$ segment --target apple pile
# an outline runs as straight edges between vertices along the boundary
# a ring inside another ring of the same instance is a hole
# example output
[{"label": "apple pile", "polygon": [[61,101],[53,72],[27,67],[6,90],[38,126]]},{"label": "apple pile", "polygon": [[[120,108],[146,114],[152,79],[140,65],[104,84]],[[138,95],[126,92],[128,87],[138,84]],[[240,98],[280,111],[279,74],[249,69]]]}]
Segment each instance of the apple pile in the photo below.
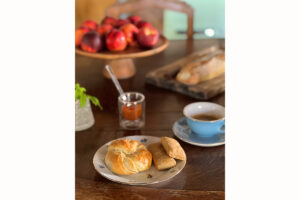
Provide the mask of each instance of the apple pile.
[{"label": "apple pile", "polygon": [[75,30],[75,43],[76,47],[80,47],[84,51],[92,53],[96,53],[106,49],[110,51],[121,51],[125,50],[129,46],[139,46],[143,48],[151,48],[158,42],[159,36],[159,32],[148,22],[140,20],[142,19],[138,16],[131,16],[126,19],[116,19],[112,17],[107,16],[98,24],[92,20],[88,20],[83,23],[80,27]]}]

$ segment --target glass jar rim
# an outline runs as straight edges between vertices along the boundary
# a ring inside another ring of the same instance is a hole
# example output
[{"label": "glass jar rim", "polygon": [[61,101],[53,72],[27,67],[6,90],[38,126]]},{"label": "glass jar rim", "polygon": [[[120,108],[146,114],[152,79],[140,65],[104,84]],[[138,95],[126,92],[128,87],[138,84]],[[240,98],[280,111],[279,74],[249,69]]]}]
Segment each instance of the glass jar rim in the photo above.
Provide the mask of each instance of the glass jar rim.
[{"label": "glass jar rim", "polygon": [[132,94],[139,95],[137,96],[141,97],[141,99],[134,101],[127,101],[122,99],[120,95],[118,98],[118,100],[123,103],[130,103],[135,104],[142,103],[144,101],[145,97],[142,93],[136,92],[125,92],[125,95],[128,96]]}]

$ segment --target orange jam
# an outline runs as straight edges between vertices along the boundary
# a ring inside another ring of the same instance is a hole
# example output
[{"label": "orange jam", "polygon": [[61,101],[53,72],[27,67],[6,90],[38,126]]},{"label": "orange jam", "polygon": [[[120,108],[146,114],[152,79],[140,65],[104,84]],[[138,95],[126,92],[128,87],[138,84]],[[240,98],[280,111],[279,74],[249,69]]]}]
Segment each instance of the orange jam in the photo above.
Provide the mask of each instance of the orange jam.
[{"label": "orange jam", "polygon": [[138,105],[129,105],[131,106],[122,105],[122,115],[124,119],[129,120],[136,120],[141,117],[142,113],[142,105],[140,104],[136,104]]}]

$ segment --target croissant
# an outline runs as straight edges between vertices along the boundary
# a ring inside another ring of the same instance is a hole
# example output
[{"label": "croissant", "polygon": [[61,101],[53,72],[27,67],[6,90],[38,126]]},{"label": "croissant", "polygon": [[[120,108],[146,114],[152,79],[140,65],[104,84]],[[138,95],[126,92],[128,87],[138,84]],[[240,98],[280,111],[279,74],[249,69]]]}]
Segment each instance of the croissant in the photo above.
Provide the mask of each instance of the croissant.
[{"label": "croissant", "polygon": [[111,143],[108,147],[108,151],[105,157],[105,163],[108,168],[114,173],[121,175],[129,175],[137,173],[143,171],[147,170],[151,167],[152,161],[152,154],[147,150],[146,146],[139,142],[134,140],[128,139],[121,140],[116,140]]}]

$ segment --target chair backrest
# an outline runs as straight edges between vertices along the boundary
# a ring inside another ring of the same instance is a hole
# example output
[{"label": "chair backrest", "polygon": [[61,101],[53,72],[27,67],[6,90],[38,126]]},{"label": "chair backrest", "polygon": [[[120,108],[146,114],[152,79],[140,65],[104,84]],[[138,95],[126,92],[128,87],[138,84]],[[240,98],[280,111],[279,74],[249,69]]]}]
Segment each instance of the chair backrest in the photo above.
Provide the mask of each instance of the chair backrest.
[{"label": "chair backrest", "polygon": [[117,18],[123,13],[128,13],[137,11],[148,8],[158,8],[163,10],[165,9],[180,12],[186,13],[188,17],[187,24],[188,24],[187,33],[188,39],[192,39],[193,37],[193,27],[194,15],[194,11],[192,7],[186,3],[178,0],[130,0],[132,1],[128,1],[121,3],[116,3],[109,7],[106,11],[106,15],[111,16]]}]

